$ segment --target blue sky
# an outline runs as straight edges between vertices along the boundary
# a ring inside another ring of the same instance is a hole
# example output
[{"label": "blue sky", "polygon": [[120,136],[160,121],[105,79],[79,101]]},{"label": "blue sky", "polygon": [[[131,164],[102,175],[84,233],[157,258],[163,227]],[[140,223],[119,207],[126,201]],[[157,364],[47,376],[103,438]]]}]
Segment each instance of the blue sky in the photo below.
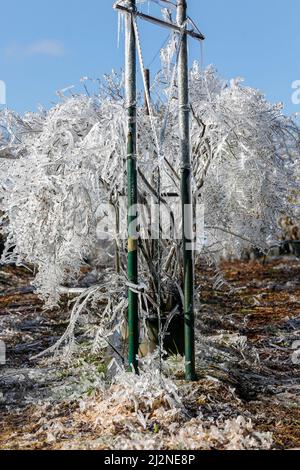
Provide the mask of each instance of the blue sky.
[{"label": "blue sky", "polygon": [[[40,104],[46,107],[57,101],[55,91],[70,85],[80,86],[80,77],[87,76],[96,78],[114,69],[119,69],[123,64],[123,43],[117,48],[117,15],[112,9],[113,0],[9,0],[1,3],[0,54],[0,80],[6,81],[7,91],[7,106],[22,112],[35,109]],[[291,83],[295,80],[300,80],[300,0],[189,0],[189,12],[207,38],[203,47],[204,65],[214,64],[222,76],[229,78],[243,76],[247,85],[259,88],[274,102],[283,101],[287,113],[300,112],[300,105],[293,105],[291,101]],[[152,25],[140,25],[146,65],[150,63],[167,35],[167,31]],[[190,41],[190,60],[200,59],[200,45],[196,42]],[[157,59],[153,65],[153,72],[159,65]],[[156,10],[152,7],[152,14]]]}]

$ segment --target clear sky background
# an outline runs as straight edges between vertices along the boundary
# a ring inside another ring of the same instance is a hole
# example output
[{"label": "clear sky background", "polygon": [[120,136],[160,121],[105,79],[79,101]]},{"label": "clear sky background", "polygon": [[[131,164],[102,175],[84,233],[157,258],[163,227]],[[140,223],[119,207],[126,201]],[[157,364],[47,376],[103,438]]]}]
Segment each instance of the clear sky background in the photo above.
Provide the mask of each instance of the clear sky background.
[{"label": "clear sky background", "polygon": [[[123,64],[123,40],[118,50],[117,37],[118,23],[116,14],[112,9],[113,0],[1,0],[0,55],[0,80],[5,80],[7,87],[7,106],[21,112],[35,109],[40,104],[46,107],[57,101],[56,90],[75,84],[80,90],[80,78],[86,76],[97,78],[114,69],[120,69]],[[222,76],[229,78],[243,76],[247,85],[260,88],[272,102],[284,101],[286,113],[300,112],[300,105],[293,105],[291,99],[292,92],[291,85],[294,80],[300,80],[300,0],[189,0],[189,12],[207,38],[203,49],[204,65],[214,64]],[[167,30],[151,25],[140,25],[146,65],[151,62],[167,35]],[[190,40],[190,60],[200,59],[200,45]],[[159,67],[157,59],[153,64],[153,72]],[[151,7],[151,13],[155,13],[155,7]]]}]

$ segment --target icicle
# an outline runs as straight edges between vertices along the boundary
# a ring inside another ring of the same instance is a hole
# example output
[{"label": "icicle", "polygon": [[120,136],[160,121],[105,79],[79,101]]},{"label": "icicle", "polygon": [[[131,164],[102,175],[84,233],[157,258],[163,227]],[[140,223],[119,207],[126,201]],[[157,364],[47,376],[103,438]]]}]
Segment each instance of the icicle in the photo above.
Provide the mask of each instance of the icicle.
[{"label": "icicle", "polygon": [[120,47],[120,43],[121,35],[124,31],[125,17],[125,16],[123,12],[118,12],[118,45],[117,43],[118,48]]}]

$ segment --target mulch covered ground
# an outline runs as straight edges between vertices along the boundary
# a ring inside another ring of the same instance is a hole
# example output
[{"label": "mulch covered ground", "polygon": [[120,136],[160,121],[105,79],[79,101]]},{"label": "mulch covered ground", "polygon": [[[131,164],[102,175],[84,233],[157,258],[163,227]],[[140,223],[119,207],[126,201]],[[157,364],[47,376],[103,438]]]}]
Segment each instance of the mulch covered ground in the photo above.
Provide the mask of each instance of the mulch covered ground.
[{"label": "mulch covered ground", "polygon": [[[260,362],[257,372],[250,366],[236,364],[231,371],[216,365],[215,373],[211,370],[208,378],[199,365],[199,381],[192,385],[192,398],[185,405],[192,418],[196,408],[205,416],[223,415],[230,418],[230,413],[251,418],[257,432],[272,432],[275,449],[292,449],[300,447],[300,352],[300,300],[300,262],[292,256],[275,260],[244,262],[223,262],[222,269],[226,285],[217,290],[212,288],[217,276],[215,270],[203,264],[197,268],[197,283],[201,291],[201,304],[197,318],[197,328],[207,338],[215,332],[246,338],[249,345],[257,352]],[[67,400],[61,391],[78,379],[78,368],[72,376],[55,359],[38,363],[30,358],[52,345],[59,338],[67,325],[68,311],[65,304],[55,311],[45,312],[41,303],[32,290],[30,273],[21,268],[7,267],[0,270],[0,340],[5,342],[7,350],[7,364],[0,367],[0,449],[116,448],[111,443],[127,432],[123,426],[115,423],[106,430],[102,427],[103,437],[95,424],[92,406],[83,407],[83,400],[79,395]],[[141,434],[155,448],[156,435],[161,432],[160,440],[165,448],[172,448],[172,442],[167,428],[163,430],[159,418],[150,417]],[[82,390],[83,397],[93,396],[93,403],[100,403],[105,398],[100,391],[93,391],[87,380]],[[103,366],[102,360],[93,357],[92,365],[94,370]],[[180,391],[186,386],[179,373],[176,383]],[[49,422],[54,430],[49,433]]]}]

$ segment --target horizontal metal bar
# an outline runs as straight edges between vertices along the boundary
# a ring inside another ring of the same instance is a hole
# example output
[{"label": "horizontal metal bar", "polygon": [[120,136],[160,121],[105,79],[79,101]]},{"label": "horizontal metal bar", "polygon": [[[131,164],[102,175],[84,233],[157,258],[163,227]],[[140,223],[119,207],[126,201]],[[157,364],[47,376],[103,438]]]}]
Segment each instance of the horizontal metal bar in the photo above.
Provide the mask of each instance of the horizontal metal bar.
[{"label": "horizontal metal bar", "polygon": [[201,41],[205,40],[205,36],[200,33],[195,32],[197,31],[187,29],[183,29],[179,26],[171,22],[170,23],[162,20],[155,17],[150,16],[140,12],[137,10],[133,10],[124,6],[120,5],[117,2],[114,6],[115,9],[118,10],[128,13],[130,13],[144,20],[158,25],[164,27],[177,31],[178,33],[182,33],[183,32],[189,36],[193,38]]}]

